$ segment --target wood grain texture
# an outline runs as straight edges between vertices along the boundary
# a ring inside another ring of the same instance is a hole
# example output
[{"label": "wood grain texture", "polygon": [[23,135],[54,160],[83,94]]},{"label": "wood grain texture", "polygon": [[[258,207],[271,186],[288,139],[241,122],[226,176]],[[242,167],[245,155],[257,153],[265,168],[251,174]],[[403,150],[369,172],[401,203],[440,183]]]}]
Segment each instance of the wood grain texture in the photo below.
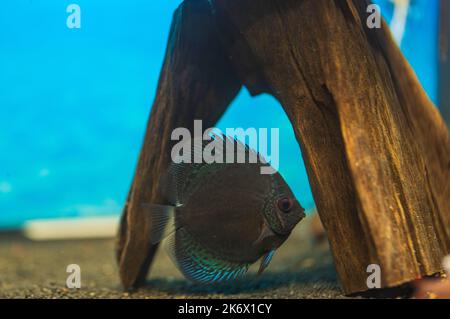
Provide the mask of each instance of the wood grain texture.
[{"label": "wood grain texture", "polygon": [[122,231],[118,241],[121,278],[126,287],[138,284],[143,279],[156,247],[148,247],[148,221],[139,213],[139,204],[148,201],[157,202],[163,200],[158,192],[158,178],[167,165],[171,130],[179,125],[191,128],[194,117],[204,119],[207,125],[213,125],[224,111],[243,83],[252,94],[269,93],[279,100],[291,121],[302,151],[319,214],[327,232],[340,280],[346,293],[354,293],[367,290],[367,265],[375,263],[382,267],[382,287],[392,287],[441,270],[441,258],[450,251],[450,232],[449,182],[450,142],[444,122],[426,95],[410,67],[396,46],[385,24],[378,30],[369,30],[366,26],[368,1],[345,0],[192,0],[184,2],[176,13],[167,55],[136,174],[124,214]]},{"label": "wood grain texture", "polygon": [[230,64],[217,40],[214,25],[211,18],[210,7],[199,1],[187,1],[175,12],[165,59],[159,82],[157,94],[152,108],[149,122],[134,178],[124,212],[117,242],[117,256],[122,284],[126,288],[140,285],[145,279],[148,269],[158,247],[150,244],[150,236],[151,218],[140,208],[143,203],[166,204],[159,187],[161,176],[166,170],[170,161],[171,133],[176,127],[185,127],[193,131],[194,119],[202,119],[205,128],[214,125],[241,88],[241,84],[231,70]]},{"label": "wood grain texture", "polygon": [[446,122],[448,127],[450,127],[450,5],[449,1],[445,0],[441,0],[440,13],[440,62],[440,89],[439,87],[440,106],[441,112]]}]

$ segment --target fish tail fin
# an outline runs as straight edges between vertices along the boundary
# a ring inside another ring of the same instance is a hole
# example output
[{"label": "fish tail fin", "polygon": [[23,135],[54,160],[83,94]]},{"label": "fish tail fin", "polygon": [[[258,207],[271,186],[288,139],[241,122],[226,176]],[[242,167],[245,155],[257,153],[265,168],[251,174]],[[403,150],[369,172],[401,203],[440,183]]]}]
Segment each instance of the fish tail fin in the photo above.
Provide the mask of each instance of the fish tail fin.
[{"label": "fish tail fin", "polygon": [[180,179],[175,173],[177,168],[173,164],[170,165],[168,170],[161,178],[160,184],[162,188],[162,192],[166,201],[172,206],[176,207],[181,205],[182,189],[182,185]]},{"label": "fish tail fin", "polygon": [[210,251],[201,247],[182,227],[170,236],[167,242],[166,249],[172,260],[185,277],[192,281],[203,284],[216,284],[230,281],[238,279],[244,276],[248,271],[250,264],[246,263],[240,263],[227,261],[215,255]]},{"label": "fish tail fin", "polygon": [[157,244],[167,237],[172,233],[176,232],[175,221],[175,215],[176,207],[172,206],[164,205],[150,204],[146,203],[142,204],[143,212],[147,214],[150,218],[151,222],[150,231],[150,239],[152,244]]}]

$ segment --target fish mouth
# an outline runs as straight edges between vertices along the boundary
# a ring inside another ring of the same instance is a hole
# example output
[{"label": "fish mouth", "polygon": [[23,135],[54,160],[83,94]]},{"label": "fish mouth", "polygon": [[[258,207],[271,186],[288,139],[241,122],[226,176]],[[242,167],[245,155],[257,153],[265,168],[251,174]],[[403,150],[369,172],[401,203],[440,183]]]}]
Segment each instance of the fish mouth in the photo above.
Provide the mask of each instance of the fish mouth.
[{"label": "fish mouth", "polygon": [[306,217],[306,213],[304,208],[302,206],[302,211],[300,215],[299,214],[299,218],[297,224]]}]

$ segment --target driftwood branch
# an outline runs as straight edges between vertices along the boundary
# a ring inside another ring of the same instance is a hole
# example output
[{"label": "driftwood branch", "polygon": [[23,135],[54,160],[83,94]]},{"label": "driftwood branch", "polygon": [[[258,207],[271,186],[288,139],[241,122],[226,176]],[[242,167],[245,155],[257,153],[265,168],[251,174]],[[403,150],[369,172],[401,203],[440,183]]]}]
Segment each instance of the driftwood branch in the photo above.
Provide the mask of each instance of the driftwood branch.
[{"label": "driftwood branch", "polygon": [[439,40],[440,44],[440,107],[443,116],[446,122],[448,127],[450,128],[450,3],[446,0],[441,0],[440,11],[441,9],[440,28],[440,36]]},{"label": "driftwood branch", "polygon": [[194,119],[200,119],[212,127],[244,84],[252,94],[269,93],[278,99],[292,123],[302,151],[319,214],[327,232],[339,276],[345,293],[366,291],[367,265],[376,263],[382,267],[382,287],[392,287],[441,270],[441,258],[450,251],[450,143],[447,129],[441,117],[424,92],[410,67],[393,41],[386,25],[380,29],[368,30],[366,23],[368,2],[359,0],[240,0],[192,0],[183,2],[175,14],[164,65],[137,169],[124,212],[117,248],[122,283],[126,288],[141,285],[157,248],[150,245],[148,230],[152,222],[138,209],[143,202],[166,203],[159,189],[159,181],[169,162],[171,132],[176,127],[183,126],[192,129]]},{"label": "driftwood branch", "polygon": [[181,5],[174,15],[165,59],[159,82],[157,94],[152,110],[135,175],[124,211],[118,241],[117,255],[120,267],[120,275],[123,285],[127,288],[141,284],[144,280],[157,247],[151,245],[148,236],[151,220],[147,220],[139,209],[142,203],[167,204],[158,187],[162,175],[166,170],[170,160],[171,141],[170,137],[174,128],[183,127],[193,130],[194,119],[202,119],[205,125],[214,125],[241,88],[241,84],[232,71],[230,63],[218,41],[209,7],[202,1],[189,1]]}]

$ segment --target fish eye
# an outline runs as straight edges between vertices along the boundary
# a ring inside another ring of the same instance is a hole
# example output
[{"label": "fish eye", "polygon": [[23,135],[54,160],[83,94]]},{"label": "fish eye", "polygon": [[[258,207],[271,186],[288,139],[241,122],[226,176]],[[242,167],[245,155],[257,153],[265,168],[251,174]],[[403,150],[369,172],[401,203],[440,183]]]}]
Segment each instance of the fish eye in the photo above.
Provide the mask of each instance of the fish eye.
[{"label": "fish eye", "polygon": [[286,213],[290,212],[293,207],[293,200],[288,197],[284,197],[280,199],[279,199],[277,204],[279,209],[283,212]]}]

